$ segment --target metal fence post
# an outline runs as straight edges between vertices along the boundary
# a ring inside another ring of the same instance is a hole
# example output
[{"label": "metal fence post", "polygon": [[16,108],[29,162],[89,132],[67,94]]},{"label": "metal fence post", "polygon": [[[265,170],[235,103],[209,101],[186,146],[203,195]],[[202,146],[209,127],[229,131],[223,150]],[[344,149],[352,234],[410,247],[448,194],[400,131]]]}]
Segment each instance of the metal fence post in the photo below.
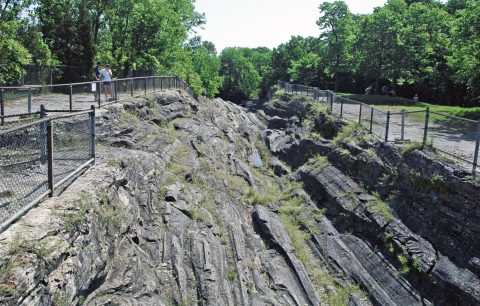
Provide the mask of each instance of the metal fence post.
[{"label": "metal fence post", "polygon": [[144,80],[144,95],[147,95],[147,78],[148,80],[147,76]]},{"label": "metal fence post", "polygon": [[369,130],[371,134],[373,131],[373,119],[374,113],[374,109],[372,106],[371,110],[370,119],[370,128]]},{"label": "metal fence post", "polygon": [[328,93],[327,91],[326,95],[328,100],[329,95],[330,97],[330,101],[332,113],[333,113],[333,108],[334,102],[333,95]]},{"label": "metal fence post", "polygon": [[[100,108],[101,104],[101,99],[102,87],[102,83],[99,83],[99,94],[98,105]],[[105,93],[106,92],[106,88],[104,88]]]},{"label": "metal fence post", "polygon": [[156,89],[156,81],[155,83],[156,78],[155,75],[152,79],[153,85],[153,90],[155,93]]},{"label": "metal fence post", "polygon": [[100,104],[101,94],[100,82],[96,82],[96,89],[97,97],[97,101],[94,102],[97,102],[99,104]]},{"label": "metal fence post", "polygon": [[160,77],[160,90],[163,90],[163,77]]},{"label": "metal fence post", "polygon": [[405,111],[403,108],[401,111],[401,140],[403,143],[404,139],[405,125]]},{"label": "metal fence post", "polygon": [[114,93],[115,97],[114,98],[117,103],[118,101],[118,93],[117,80],[114,80],[113,83],[114,89]]},{"label": "metal fence post", "polygon": [[477,131],[476,144],[475,149],[473,163],[472,174],[475,178],[476,176],[476,170],[478,162],[480,146],[480,121],[478,121],[477,126]]},{"label": "metal fence post", "polygon": [[389,129],[390,121],[390,117],[391,115],[389,110],[387,113],[386,129],[385,140],[385,142],[388,142]]},{"label": "metal fence post", "polygon": [[131,79],[130,85],[131,97],[135,96],[134,95],[133,90],[133,79]]},{"label": "metal fence post", "polygon": [[73,88],[71,83],[69,86],[69,110],[72,111],[73,109]]},{"label": "metal fence post", "polygon": [[429,121],[430,114],[429,107],[426,108],[425,125],[424,130],[423,145],[425,146],[427,142],[428,133]]},{"label": "metal fence post", "polygon": [[92,157],[94,161],[93,162],[95,165],[96,153],[96,120],[95,116],[96,110],[95,112],[95,107],[92,104],[91,108],[90,119],[91,142],[91,159]]},{"label": "metal fence post", "polygon": [[[40,160],[43,165],[46,161],[47,157],[47,135],[46,124],[47,123],[43,122],[40,125]],[[40,119],[42,119],[46,117],[46,110],[44,105],[42,104],[40,107]]]},{"label": "metal fence post", "polygon": [[359,124],[362,124],[362,110],[363,106],[364,105],[360,104],[359,115]]},{"label": "metal fence post", "polygon": [[341,103],[340,116],[342,119],[343,115],[343,99],[341,99]]},{"label": "metal fence post", "polygon": [[4,87],[0,88],[0,113],[1,125],[4,125],[5,121],[4,116],[5,116],[4,111]]},{"label": "metal fence post", "polygon": [[47,157],[48,163],[48,186],[50,190],[49,196],[52,197],[53,195],[54,189],[54,185],[53,164],[53,123],[51,119],[50,120],[46,122],[47,145],[48,159]]},{"label": "metal fence post", "polygon": [[32,91],[30,87],[28,89],[28,114],[31,114],[32,110]]}]

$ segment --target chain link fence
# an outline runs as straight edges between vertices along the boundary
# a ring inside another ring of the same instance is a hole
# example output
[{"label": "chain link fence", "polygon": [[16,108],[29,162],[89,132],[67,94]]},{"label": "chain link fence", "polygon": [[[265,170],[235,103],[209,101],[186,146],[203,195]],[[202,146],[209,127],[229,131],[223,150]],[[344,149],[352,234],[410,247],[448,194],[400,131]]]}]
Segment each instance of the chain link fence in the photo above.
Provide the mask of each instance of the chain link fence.
[{"label": "chain link fence", "polygon": [[95,108],[92,106],[91,110],[52,117],[47,117],[43,107],[41,119],[31,123],[0,132],[0,231],[4,230],[13,222],[48,195],[52,196],[55,191],[77,174],[95,161]]},{"label": "chain link fence", "polygon": [[115,79],[110,83],[99,81],[56,85],[9,87],[0,87],[0,127],[13,123],[17,124],[19,120],[22,121],[31,121],[39,118],[40,105],[44,105],[47,109],[57,111],[69,111],[71,112],[89,109],[93,105],[99,107],[112,102],[116,102],[133,97],[142,96],[157,90],[172,89],[177,89],[185,91],[193,96],[193,92],[186,82],[174,76],[155,76],[151,77],[144,77],[120,79]]},{"label": "chain link fence", "polygon": [[316,100],[326,103],[331,112],[347,120],[361,125],[384,142],[408,143],[417,142],[455,158],[462,164],[472,165],[472,174],[476,175],[477,169],[480,165],[479,161],[480,141],[480,121],[476,121],[435,112],[428,109],[417,111],[405,111],[395,112],[382,110],[367,104],[337,96],[333,92],[306,86],[279,81],[278,84],[286,93],[312,96]]}]

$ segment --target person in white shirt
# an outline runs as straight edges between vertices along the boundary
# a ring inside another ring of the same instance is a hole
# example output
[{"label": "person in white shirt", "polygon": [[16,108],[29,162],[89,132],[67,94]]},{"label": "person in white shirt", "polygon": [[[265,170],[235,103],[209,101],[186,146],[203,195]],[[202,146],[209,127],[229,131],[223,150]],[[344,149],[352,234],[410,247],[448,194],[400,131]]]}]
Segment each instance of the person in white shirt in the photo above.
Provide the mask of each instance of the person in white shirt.
[{"label": "person in white shirt", "polygon": [[100,70],[101,79],[102,79],[104,87],[105,96],[105,100],[108,101],[108,94],[112,99],[112,88],[111,84],[112,80],[112,74],[109,63],[108,65],[107,63],[106,68]]}]

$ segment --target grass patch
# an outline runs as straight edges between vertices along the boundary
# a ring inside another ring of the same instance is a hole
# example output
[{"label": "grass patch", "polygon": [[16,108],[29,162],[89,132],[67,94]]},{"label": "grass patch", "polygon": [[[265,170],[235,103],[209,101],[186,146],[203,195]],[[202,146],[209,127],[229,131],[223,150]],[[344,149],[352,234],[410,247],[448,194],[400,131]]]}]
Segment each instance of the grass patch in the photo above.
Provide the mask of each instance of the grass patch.
[{"label": "grass patch", "polygon": [[63,218],[65,230],[69,232],[74,230],[78,230],[82,224],[86,222],[91,205],[89,201],[88,201],[82,197],[80,201],[80,204],[75,212],[64,216]]},{"label": "grass patch", "polygon": [[39,241],[26,241],[20,234],[16,234],[13,238],[10,247],[9,251],[11,255],[14,255],[22,253],[29,253],[34,254],[43,259],[44,258],[54,251],[54,247],[48,247],[43,243]]},{"label": "grass patch", "polygon": [[121,114],[119,124],[120,127],[125,127],[138,126],[140,123],[140,118],[138,112],[131,110],[124,110]]},{"label": "grass patch", "polygon": [[238,272],[237,272],[236,268],[233,268],[228,271],[227,276],[228,280],[232,283],[236,280],[238,276]]},{"label": "grass patch", "polygon": [[328,114],[329,110],[328,106],[324,103],[316,101],[309,106],[306,117],[312,119],[317,118],[322,114]]},{"label": "grass patch", "polygon": [[112,234],[116,233],[120,230],[122,213],[121,211],[116,209],[114,206],[108,204],[103,206],[99,209],[99,215],[103,218],[106,223],[107,228],[110,234]]},{"label": "grass patch", "polygon": [[307,165],[313,166],[317,171],[321,171],[331,165],[327,157],[321,155],[317,155],[311,158],[307,161]]},{"label": "grass patch", "polygon": [[422,150],[424,147],[423,143],[418,141],[414,141],[407,144],[402,147],[402,155],[406,155],[412,152],[417,149]]},{"label": "grass patch", "polygon": [[374,192],[373,195],[375,198],[374,200],[369,202],[369,206],[372,210],[374,212],[382,216],[385,220],[389,222],[393,220],[394,216],[390,207],[385,201],[383,201],[378,193]]},{"label": "grass patch", "polygon": [[333,141],[334,145],[340,145],[343,143],[356,143],[355,139],[356,135],[361,128],[362,128],[361,125],[355,123],[352,123],[348,124],[343,127],[342,128],[334,139]]}]

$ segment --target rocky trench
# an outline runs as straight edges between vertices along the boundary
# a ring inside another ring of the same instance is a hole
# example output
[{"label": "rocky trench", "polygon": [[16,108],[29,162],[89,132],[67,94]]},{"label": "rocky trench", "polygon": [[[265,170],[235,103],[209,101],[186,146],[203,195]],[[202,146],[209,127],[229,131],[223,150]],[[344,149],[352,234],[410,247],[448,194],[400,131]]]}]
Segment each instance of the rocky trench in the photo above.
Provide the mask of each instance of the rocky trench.
[{"label": "rocky trench", "polygon": [[[317,103],[301,97],[277,95],[276,99],[263,105],[259,111],[268,122],[269,130],[264,131],[263,136],[272,152],[295,169],[295,173],[304,183],[309,194],[318,207],[325,210],[325,216],[317,225],[323,234],[317,237],[312,231],[313,243],[319,254],[335,269],[349,276],[360,284],[370,295],[373,303],[381,305],[415,305],[420,304],[451,305],[478,305],[480,301],[480,275],[478,267],[480,248],[480,228],[477,221],[480,214],[480,193],[479,182],[441,156],[427,150],[402,150],[394,145],[381,143],[358,128],[331,116]],[[314,160],[324,156],[323,162],[309,163],[309,158]]]},{"label": "rocky trench", "polygon": [[337,301],[341,304],[370,305],[368,298],[347,276],[331,276],[326,265],[317,261],[318,257],[308,246],[311,240],[298,219],[313,221],[321,218],[321,213],[292,175],[276,176],[272,170],[275,165],[283,167],[279,161],[267,162],[268,153],[263,167],[254,167],[250,161],[251,152],[263,146],[260,137],[265,125],[251,112],[231,103],[220,100],[199,102],[177,92],[167,91],[148,98],[140,98],[109,106],[97,112],[98,154],[96,164],[76,179],[60,194],[41,203],[0,235],[0,304],[5,305],[301,305],[318,305]]},{"label": "rocky trench", "polygon": [[[464,174],[437,161],[423,152],[416,151],[403,155],[394,148],[376,143],[353,132],[352,141],[333,142],[345,123],[320,114],[316,120],[306,119],[311,101],[304,99],[266,103],[257,112],[220,100],[198,102],[189,97],[171,91],[110,106],[97,113],[98,149],[97,164],[77,179],[60,195],[45,201],[0,235],[0,304],[5,305],[328,305],[473,305],[478,304],[478,226],[474,221],[478,213],[478,184],[467,180]],[[263,159],[263,167],[254,167],[250,154],[258,149]],[[379,201],[387,202],[393,215],[386,214]],[[319,155],[328,158],[328,163],[309,160]],[[313,131],[323,137],[310,137]],[[468,217],[469,223],[458,222]]]}]

